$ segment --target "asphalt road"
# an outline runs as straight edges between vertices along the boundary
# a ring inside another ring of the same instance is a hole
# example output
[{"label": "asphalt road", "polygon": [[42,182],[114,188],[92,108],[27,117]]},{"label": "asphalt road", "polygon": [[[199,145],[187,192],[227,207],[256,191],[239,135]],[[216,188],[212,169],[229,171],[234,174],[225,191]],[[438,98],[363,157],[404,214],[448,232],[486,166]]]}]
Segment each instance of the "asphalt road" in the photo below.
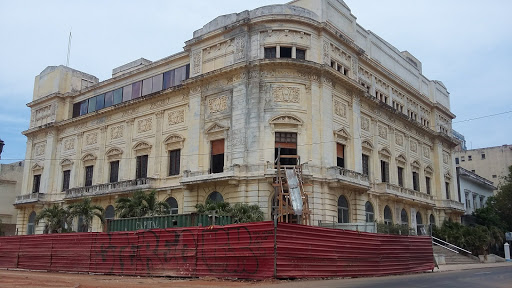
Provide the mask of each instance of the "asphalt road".
[{"label": "asphalt road", "polygon": [[499,288],[503,287],[512,288],[512,267],[497,267],[495,268],[487,268],[436,273],[427,273],[395,276],[366,278],[327,280],[304,281],[289,281],[271,285],[262,285],[257,287],[304,288],[316,287],[327,288],[339,288],[343,287],[360,288],[372,287],[373,288],[397,288],[401,287],[412,288],[442,288],[446,287],[481,288]]}]

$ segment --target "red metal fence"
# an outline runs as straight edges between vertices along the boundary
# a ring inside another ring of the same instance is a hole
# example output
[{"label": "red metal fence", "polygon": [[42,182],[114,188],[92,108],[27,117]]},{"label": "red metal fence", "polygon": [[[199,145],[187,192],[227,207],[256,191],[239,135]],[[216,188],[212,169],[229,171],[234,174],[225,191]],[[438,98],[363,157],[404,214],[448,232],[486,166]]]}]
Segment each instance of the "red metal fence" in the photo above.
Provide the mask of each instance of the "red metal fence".
[{"label": "red metal fence", "polygon": [[23,269],[74,272],[88,272],[123,275],[201,277],[208,276],[224,278],[264,279],[273,277],[282,278],[325,277],[385,275],[433,270],[433,255],[430,237],[398,236],[364,233],[282,223],[275,230],[272,222],[255,223],[210,227],[200,227],[142,230],[134,232],[57,234],[5,237],[0,237],[0,268],[18,268]]}]

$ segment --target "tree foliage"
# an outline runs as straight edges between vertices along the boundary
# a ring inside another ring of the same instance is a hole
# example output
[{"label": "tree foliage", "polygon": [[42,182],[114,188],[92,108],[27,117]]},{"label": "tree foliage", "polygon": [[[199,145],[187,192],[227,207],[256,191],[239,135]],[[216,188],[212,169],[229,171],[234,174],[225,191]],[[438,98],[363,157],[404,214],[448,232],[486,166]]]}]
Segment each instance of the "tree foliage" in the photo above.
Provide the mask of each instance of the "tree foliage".
[{"label": "tree foliage", "polygon": [[142,191],[137,191],[133,193],[131,197],[124,197],[117,199],[115,208],[117,213],[120,218],[127,218],[136,217],[153,216],[166,215],[170,214],[170,208],[169,204],[164,201],[159,201],[156,196],[156,191],[154,190],[149,193],[146,193]]},{"label": "tree foliage", "polygon": [[94,217],[98,217],[103,225],[105,223],[104,210],[102,206],[92,204],[91,200],[90,198],[86,198],[81,201],[73,203],[67,207],[69,212],[69,217],[74,218],[76,217],[83,220],[81,227],[78,227],[78,231],[83,232],[87,232],[90,228]]},{"label": "tree foliage", "polygon": [[54,204],[53,206],[43,208],[36,216],[35,220],[35,224],[38,225],[41,220],[43,220],[45,224],[44,232],[48,234],[65,232],[66,231],[65,227],[67,222],[69,225],[69,219],[70,215],[69,211],[58,205]]},{"label": "tree foliage", "polygon": [[221,216],[231,216],[234,223],[245,223],[263,221],[264,219],[264,213],[257,204],[250,205],[245,203],[236,203],[233,207],[227,202],[215,202],[208,199],[205,204],[198,204],[195,206],[197,213],[201,214],[205,214],[212,213],[214,210],[216,215]]},{"label": "tree foliage", "polygon": [[494,210],[503,223],[505,230],[512,231],[512,165],[509,168],[509,174],[503,178],[503,182],[499,185],[499,189],[491,204]]},{"label": "tree foliage", "polygon": [[465,226],[459,223],[450,220],[444,222],[440,228],[433,226],[433,232],[434,236],[452,244],[460,247],[471,252],[475,255],[481,255],[486,254],[491,244],[496,243],[492,238],[492,233],[487,227],[479,225],[473,227]]}]

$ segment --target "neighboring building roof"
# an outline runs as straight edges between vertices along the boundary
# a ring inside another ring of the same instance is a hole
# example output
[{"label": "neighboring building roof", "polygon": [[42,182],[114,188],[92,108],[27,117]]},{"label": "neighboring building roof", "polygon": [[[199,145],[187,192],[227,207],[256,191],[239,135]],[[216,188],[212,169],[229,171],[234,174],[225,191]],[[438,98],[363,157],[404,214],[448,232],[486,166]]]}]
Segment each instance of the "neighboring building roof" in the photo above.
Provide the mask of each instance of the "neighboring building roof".
[{"label": "neighboring building roof", "polygon": [[461,167],[457,167],[457,172],[459,176],[465,177],[473,180],[474,181],[481,183],[479,184],[490,186],[488,187],[493,189],[491,190],[495,190],[498,189],[494,186],[492,181],[485,179],[487,178],[482,177],[475,173],[465,169]]}]

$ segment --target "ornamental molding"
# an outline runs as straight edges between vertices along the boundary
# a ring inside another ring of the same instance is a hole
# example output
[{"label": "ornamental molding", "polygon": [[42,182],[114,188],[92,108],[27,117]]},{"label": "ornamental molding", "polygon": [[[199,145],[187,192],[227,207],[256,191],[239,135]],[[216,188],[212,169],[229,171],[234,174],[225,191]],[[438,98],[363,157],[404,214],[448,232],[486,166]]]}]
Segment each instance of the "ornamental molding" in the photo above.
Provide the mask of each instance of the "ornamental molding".
[{"label": "ornamental molding", "polygon": [[434,171],[431,165],[429,165],[425,167],[424,171],[427,173],[432,174]]},{"label": "ornamental molding", "polygon": [[381,153],[381,156],[391,157],[391,153],[389,149],[385,147],[383,147],[379,152],[380,155]]},{"label": "ornamental molding", "polygon": [[269,123],[272,125],[279,124],[283,124],[300,125],[298,126],[303,125],[303,121],[298,117],[290,114],[284,114],[286,115],[282,115],[276,116],[270,119]]},{"label": "ornamental molding", "polygon": [[228,106],[228,97],[225,95],[222,96],[209,98],[207,101],[208,109],[210,113],[218,113],[227,110]]},{"label": "ornamental molding", "polygon": [[415,168],[420,169],[421,165],[418,160],[414,160],[411,164],[412,167]]},{"label": "ornamental molding", "polygon": [[152,145],[144,141],[140,141],[138,142],[134,145],[132,149],[136,151],[139,150],[147,149],[151,149],[152,147]]},{"label": "ornamental molding", "polygon": [[34,171],[38,170],[42,170],[44,168],[42,164],[36,163],[32,166],[32,170]]},{"label": "ornamental molding", "polygon": [[230,128],[225,126],[224,126],[218,123],[215,123],[211,125],[206,129],[206,133],[212,133],[222,131],[228,130]]},{"label": "ornamental molding", "polygon": [[398,163],[401,163],[405,165],[407,163],[407,159],[404,154],[401,154],[399,155],[395,158]]},{"label": "ornamental molding", "polygon": [[108,157],[116,156],[121,155],[123,154],[123,150],[119,148],[115,147],[108,149],[105,155]]},{"label": "ornamental molding", "polygon": [[95,161],[97,158],[94,154],[90,153],[88,153],[84,155],[81,159],[83,162],[88,161]]},{"label": "ornamental molding", "polygon": [[370,131],[370,122],[369,118],[362,116],[361,117],[361,129],[368,132]]},{"label": "ornamental molding", "polygon": [[153,124],[153,118],[151,117],[147,117],[149,118],[141,119],[137,120],[137,132],[140,133],[144,133],[152,130]]},{"label": "ornamental molding", "polygon": [[74,162],[69,159],[62,159],[64,160],[60,161],[60,165],[63,166],[71,166],[73,163]]},{"label": "ornamental molding", "polygon": [[185,139],[184,137],[178,134],[171,134],[165,138],[164,143],[166,144],[170,144],[179,142],[183,142]]},{"label": "ornamental molding", "polygon": [[186,122],[185,121],[185,111],[184,109],[181,109],[177,110],[169,111],[168,116],[167,114],[168,125],[170,126],[182,123]]},{"label": "ornamental molding", "polygon": [[334,114],[340,117],[345,118],[346,118],[347,109],[347,105],[346,105],[341,101],[337,99],[334,99]]},{"label": "ornamental molding", "polygon": [[361,144],[363,148],[370,149],[368,150],[373,150],[374,148],[373,143],[372,145],[371,141],[367,140],[363,140]]},{"label": "ornamental molding", "polygon": [[334,130],[334,135],[336,139],[336,141],[339,141],[346,142],[349,138],[350,140],[351,136],[348,131],[344,128],[341,128],[337,130]]},{"label": "ornamental molding", "polygon": [[300,103],[300,89],[299,87],[279,86],[274,86],[276,87],[272,87],[272,92],[271,92],[274,102],[295,103]]},{"label": "ornamental molding", "polygon": [[451,180],[452,176],[450,172],[448,170],[444,175],[445,178],[449,180],[450,178]]}]

